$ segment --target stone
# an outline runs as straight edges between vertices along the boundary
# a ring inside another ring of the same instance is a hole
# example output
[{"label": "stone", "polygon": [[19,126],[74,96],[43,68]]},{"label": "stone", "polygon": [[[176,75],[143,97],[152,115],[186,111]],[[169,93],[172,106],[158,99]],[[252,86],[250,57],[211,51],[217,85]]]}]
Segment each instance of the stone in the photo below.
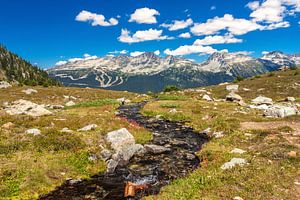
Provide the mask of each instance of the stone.
[{"label": "stone", "polygon": [[73,96],[64,95],[62,96],[66,99],[70,99],[69,100],[71,99],[74,100],[78,99],[77,98]]},{"label": "stone", "polygon": [[118,165],[123,166],[127,164],[128,164],[129,160],[136,154],[140,154],[142,155],[145,151],[144,147],[140,144],[134,144],[126,146],[125,146],[115,154],[113,155],[113,159],[117,161],[118,161]]},{"label": "stone", "polygon": [[102,155],[100,156],[104,159],[102,160],[106,160],[105,161],[111,158],[112,154],[108,149],[103,149],[100,154]]},{"label": "stone", "polygon": [[64,105],[68,106],[72,106],[76,105],[76,103],[72,101],[69,101]]},{"label": "stone", "polygon": [[254,109],[265,110],[269,108],[269,106],[265,104],[261,104],[263,105],[257,105],[259,106],[253,105],[249,105],[249,108]]},{"label": "stone", "polygon": [[1,128],[9,130],[10,129],[15,125],[11,122],[9,122],[4,124],[1,126]]},{"label": "stone", "polygon": [[125,99],[126,100],[124,97],[122,98],[117,99],[117,100],[120,104],[125,103]]},{"label": "stone", "polygon": [[242,97],[239,95],[232,92],[231,92],[226,96],[226,100],[228,101],[232,101],[237,102],[242,100]]},{"label": "stone", "polygon": [[169,148],[167,148],[162,146],[156,145],[147,144],[145,145],[144,146],[147,152],[149,152],[155,154],[159,154],[169,152],[172,150]]},{"label": "stone", "polygon": [[243,88],[243,91],[249,91],[251,90],[247,88]]},{"label": "stone", "polygon": [[80,180],[82,179],[72,179],[68,180],[69,184],[72,185],[76,184],[82,181]]},{"label": "stone", "polygon": [[296,158],[297,156],[297,152],[295,151],[291,151],[287,153],[288,157],[292,158]]},{"label": "stone", "polygon": [[40,133],[42,132],[38,129],[34,128],[32,129],[28,129],[25,133],[27,134],[31,134],[35,136],[42,134]]},{"label": "stone", "polygon": [[226,90],[232,92],[238,91],[239,85],[226,85]]},{"label": "stone", "polygon": [[204,94],[202,98],[204,100],[209,101],[213,101],[213,100],[209,95],[205,94]]},{"label": "stone", "polygon": [[245,159],[241,158],[233,158],[228,162],[224,163],[221,167],[221,169],[226,170],[226,169],[230,169],[236,166],[236,165],[243,166],[248,163],[247,162]]},{"label": "stone", "polygon": [[64,109],[64,106],[62,105],[50,105],[49,108],[54,109]]},{"label": "stone", "polygon": [[111,142],[111,147],[116,151],[122,150],[121,149],[125,146],[126,146],[130,145],[135,144],[135,140],[131,133],[125,128],[123,128],[118,130],[110,132],[107,134],[106,139],[110,144]]},{"label": "stone", "polygon": [[77,131],[81,132],[85,132],[95,130],[98,126],[95,124],[92,124],[88,125],[82,128],[77,130]]},{"label": "stone", "polygon": [[260,105],[264,104],[267,105],[271,105],[273,104],[273,100],[271,98],[263,97],[265,96],[260,96],[252,100],[252,103],[255,105]]},{"label": "stone", "polygon": [[66,133],[72,133],[73,131],[66,127],[62,129],[61,132]]},{"label": "stone", "polygon": [[232,199],[235,200],[242,200],[244,199],[238,196],[236,196]]},{"label": "stone", "polygon": [[12,87],[12,85],[5,81],[1,81],[0,84],[0,89],[6,89],[10,87]]},{"label": "stone", "polygon": [[32,102],[25,100],[21,99],[16,101],[15,101],[10,105],[9,105],[3,110],[7,111],[5,112],[11,115],[21,115],[23,114],[35,117],[38,117],[52,114],[53,113],[44,108],[44,106],[36,104]]},{"label": "stone", "polygon": [[238,105],[244,107],[248,105],[242,100],[241,99],[238,103]]},{"label": "stone", "polygon": [[114,160],[115,159],[110,159],[109,161],[108,159],[107,166],[107,173],[113,173],[118,165],[118,161]]},{"label": "stone", "polygon": [[242,154],[246,152],[246,151],[238,148],[234,148],[231,152],[231,153],[238,154]]},{"label": "stone", "polygon": [[188,153],[186,155],[186,159],[189,160],[194,160],[196,157],[194,154]]},{"label": "stone", "polygon": [[286,101],[291,102],[295,102],[295,98],[293,97],[288,97],[287,96]]},{"label": "stone", "polygon": [[168,112],[171,113],[177,113],[178,111],[174,108],[175,109],[172,109]]},{"label": "stone", "polygon": [[33,89],[29,88],[30,89],[22,90],[22,92],[28,95],[32,94],[33,93],[37,93],[38,91]]},{"label": "stone", "polygon": [[216,139],[224,137],[224,132],[222,131],[218,131],[220,132],[214,132],[212,135],[212,137],[216,138]]},{"label": "stone", "polygon": [[297,115],[299,111],[298,110],[296,107],[280,105],[273,105],[264,111],[264,116],[269,117],[279,118],[283,118],[289,116]]}]

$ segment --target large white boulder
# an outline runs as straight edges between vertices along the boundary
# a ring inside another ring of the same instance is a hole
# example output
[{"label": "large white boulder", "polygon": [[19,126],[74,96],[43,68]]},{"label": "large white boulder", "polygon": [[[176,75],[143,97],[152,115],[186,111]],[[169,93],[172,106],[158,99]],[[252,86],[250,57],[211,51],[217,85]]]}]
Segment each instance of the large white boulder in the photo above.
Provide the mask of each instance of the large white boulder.
[{"label": "large white boulder", "polygon": [[107,134],[106,139],[110,144],[111,142],[111,147],[116,151],[122,150],[121,149],[125,146],[126,146],[130,145],[135,144],[135,140],[133,136],[126,128],[123,128],[118,130],[110,132]]},{"label": "large white boulder", "polygon": [[238,91],[239,85],[227,85],[226,88],[227,91],[233,92]]},{"label": "large white boulder", "polygon": [[75,106],[76,104],[76,103],[72,101],[69,101],[64,105],[69,106]]},{"label": "large white boulder", "polygon": [[33,128],[34,129],[29,129],[24,133],[29,134],[36,136],[41,134],[41,131],[39,129]]},{"label": "large white boulder", "polygon": [[213,101],[213,100],[209,95],[205,94],[204,94],[202,98],[204,100],[209,101]]},{"label": "large white boulder", "polygon": [[271,106],[263,112],[266,117],[276,117],[283,118],[288,116],[297,115],[299,112],[297,108],[292,106],[276,105],[272,105],[274,106]]},{"label": "large white boulder", "polygon": [[77,130],[77,131],[81,132],[85,132],[95,130],[98,126],[95,124],[92,124],[88,125],[82,128]]},{"label": "large white boulder", "polygon": [[31,116],[36,117],[47,115],[51,115],[53,113],[44,108],[44,106],[33,103],[33,102],[21,99],[16,101],[15,101],[10,105],[9,105],[3,110],[7,111],[5,112],[11,115],[19,115],[23,114]]},{"label": "large white boulder", "polygon": [[9,83],[5,81],[1,81],[0,84],[0,89],[5,89],[11,87],[12,87],[10,83],[9,85]]},{"label": "large white boulder", "polygon": [[262,96],[258,96],[258,97],[252,100],[252,103],[256,105],[260,105],[264,104],[267,105],[271,105],[273,104],[273,100],[270,98]]}]

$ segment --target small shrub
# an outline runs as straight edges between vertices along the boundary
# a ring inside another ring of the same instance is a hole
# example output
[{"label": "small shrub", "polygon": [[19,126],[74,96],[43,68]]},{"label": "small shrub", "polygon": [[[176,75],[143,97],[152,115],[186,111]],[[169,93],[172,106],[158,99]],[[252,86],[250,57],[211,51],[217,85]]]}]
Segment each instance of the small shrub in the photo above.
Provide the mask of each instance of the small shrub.
[{"label": "small shrub", "polygon": [[179,87],[172,85],[168,85],[170,86],[166,86],[163,90],[163,92],[179,91],[181,89]]},{"label": "small shrub", "polygon": [[292,66],[291,65],[290,70],[297,70],[297,66]]},{"label": "small shrub", "polygon": [[292,128],[288,126],[283,126],[276,129],[281,132],[289,133],[294,131],[293,128]]},{"label": "small shrub", "polygon": [[268,74],[268,77],[273,77],[275,74],[272,72]]},{"label": "small shrub", "polygon": [[296,76],[300,74],[299,71],[296,71],[294,74],[294,76]]},{"label": "small shrub", "polygon": [[235,80],[234,79],[234,83],[236,83],[244,80],[245,78],[241,76],[237,76]]},{"label": "small shrub", "polygon": [[179,106],[175,104],[163,104],[159,106],[162,108],[178,108]]},{"label": "small shrub", "polygon": [[260,78],[261,78],[261,75],[257,75],[253,78],[257,78],[255,79]]}]

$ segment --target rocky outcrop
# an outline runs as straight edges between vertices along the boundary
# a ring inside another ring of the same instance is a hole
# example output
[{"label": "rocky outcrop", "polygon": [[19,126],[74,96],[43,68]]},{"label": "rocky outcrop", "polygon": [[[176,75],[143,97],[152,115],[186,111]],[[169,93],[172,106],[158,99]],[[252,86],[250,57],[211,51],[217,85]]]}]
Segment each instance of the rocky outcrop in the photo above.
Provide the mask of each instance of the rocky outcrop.
[{"label": "rocky outcrop", "polygon": [[272,106],[271,106],[264,111],[264,116],[269,117],[277,117],[282,118],[290,116],[297,115],[299,112],[297,108],[293,106],[278,105],[274,105]]},{"label": "rocky outcrop", "polygon": [[228,162],[224,163],[221,167],[221,169],[226,170],[226,169],[230,169],[236,166],[236,165],[241,166],[243,166],[248,163],[247,162],[245,159],[241,158],[233,158]]},{"label": "rocky outcrop", "polygon": [[256,105],[261,105],[265,104],[266,105],[271,105],[273,104],[273,100],[271,98],[263,97],[265,96],[260,96],[252,100],[252,103]]},{"label": "rocky outcrop", "polygon": [[6,89],[10,87],[12,87],[12,85],[5,81],[1,81],[0,84],[0,89]]},{"label": "rocky outcrop", "polygon": [[238,91],[239,85],[227,85],[226,88],[227,91],[234,92]]},{"label": "rocky outcrop", "polygon": [[229,101],[238,102],[242,100],[242,97],[239,95],[233,92],[231,92],[226,96],[226,100]]},{"label": "rocky outcrop", "polygon": [[44,106],[33,103],[33,102],[21,99],[16,101],[15,101],[10,105],[6,106],[4,109],[6,112],[7,113],[11,115],[21,115],[23,114],[35,117],[38,117],[52,114],[53,113],[44,108]]},{"label": "rocky outcrop", "polygon": [[204,100],[209,101],[213,101],[213,100],[209,95],[205,94],[204,94],[202,98]]},{"label": "rocky outcrop", "polygon": [[32,89],[25,89],[27,90],[23,90],[21,91],[28,95],[33,94],[31,93],[36,93],[39,91]]}]

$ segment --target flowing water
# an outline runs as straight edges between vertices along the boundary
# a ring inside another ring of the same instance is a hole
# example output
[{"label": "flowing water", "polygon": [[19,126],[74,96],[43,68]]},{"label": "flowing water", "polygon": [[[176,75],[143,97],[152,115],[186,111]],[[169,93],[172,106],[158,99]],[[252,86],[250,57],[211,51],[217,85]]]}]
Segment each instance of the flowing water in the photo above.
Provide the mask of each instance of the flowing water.
[{"label": "flowing water", "polygon": [[171,151],[159,154],[147,153],[143,155],[133,157],[130,161],[128,165],[121,167],[117,167],[113,174],[102,174],[96,175],[87,180],[75,181],[67,181],[50,193],[41,197],[40,200],[52,200],[65,199],[69,200],[92,199],[114,199],[112,200],[124,199],[124,191],[126,182],[129,181],[138,184],[147,184],[148,188],[137,192],[136,196],[130,199],[140,199],[144,196],[149,195],[155,195],[159,193],[161,187],[166,185],[172,180],[176,178],[187,176],[189,172],[195,169],[201,161],[193,154],[201,149],[201,146],[207,141],[206,136],[195,132],[192,128],[183,125],[182,123],[150,118],[144,116],[140,114],[140,110],[145,104],[145,102],[129,105],[124,105],[119,108],[119,116],[126,118],[130,121],[146,128],[153,133],[153,140],[148,144],[154,144],[170,148]]}]

